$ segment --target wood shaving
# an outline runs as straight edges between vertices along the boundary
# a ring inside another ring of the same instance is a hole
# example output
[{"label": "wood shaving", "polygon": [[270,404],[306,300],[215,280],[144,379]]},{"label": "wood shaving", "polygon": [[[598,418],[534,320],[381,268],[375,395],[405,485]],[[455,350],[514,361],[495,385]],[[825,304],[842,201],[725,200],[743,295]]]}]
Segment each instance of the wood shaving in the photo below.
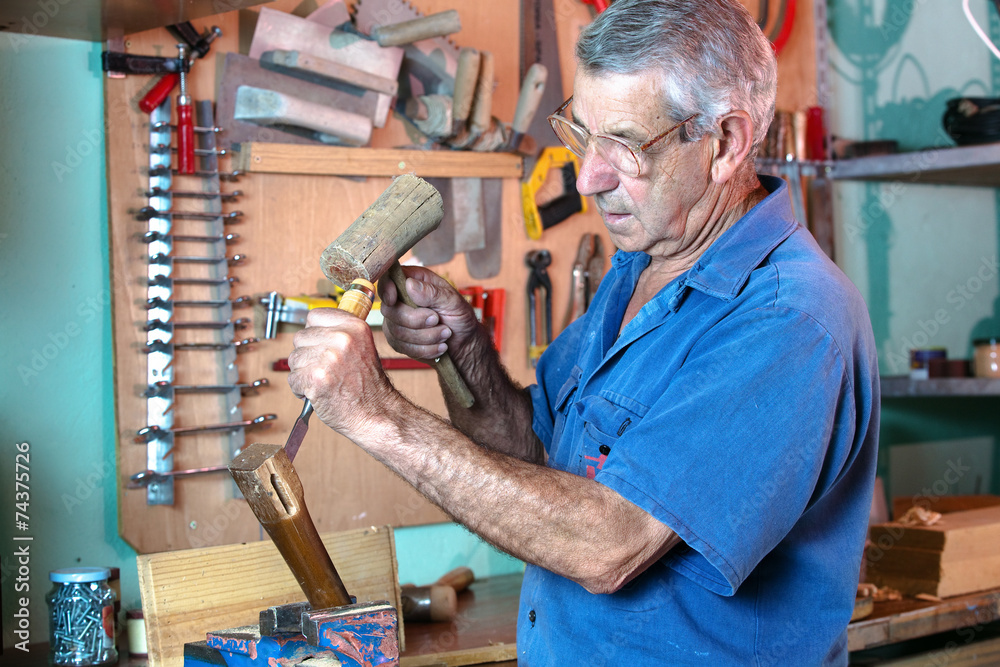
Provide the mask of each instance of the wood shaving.
[{"label": "wood shaving", "polygon": [[941,513],[933,511],[917,506],[913,506],[902,516],[895,522],[903,525],[926,526],[931,526],[938,522],[942,517]]},{"label": "wood shaving", "polygon": [[888,587],[880,587],[871,583],[859,583],[856,597],[870,597],[876,602],[893,601],[902,599],[902,594],[898,590]]},{"label": "wood shaving", "polygon": [[903,597],[900,591],[889,587],[880,587],[872,598],[876,602],[880,602],[901,600]]}]

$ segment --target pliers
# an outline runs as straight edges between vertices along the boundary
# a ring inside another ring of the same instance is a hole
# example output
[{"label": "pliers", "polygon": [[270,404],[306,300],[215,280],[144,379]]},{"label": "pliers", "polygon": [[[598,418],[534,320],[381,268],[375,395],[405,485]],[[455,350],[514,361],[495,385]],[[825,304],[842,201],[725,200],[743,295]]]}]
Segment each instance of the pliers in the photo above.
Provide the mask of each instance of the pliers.
[{"label": "pliers", "polygon": [[581,238],[577,256],[572,269],[570,297],[569,303],[563,326],[565,328],[585,312],[603,276],[605,260],[603,249],[603,243],[600,236],[596,234],[584,233]]},{"label": "pliers", "polygon": [[[551,254],[547,249],[529,251],[526,256],[526,262],[531,270],[527,284],[527,290],[529,313],[529,338],[528,357],[532,367],[536,366],[539,358],[552,339],[551,293],[552,289],[551,281],[546,269],[551,263]],[[544,299],[544,310],[540,311],[538,304],[538,298]]]}]

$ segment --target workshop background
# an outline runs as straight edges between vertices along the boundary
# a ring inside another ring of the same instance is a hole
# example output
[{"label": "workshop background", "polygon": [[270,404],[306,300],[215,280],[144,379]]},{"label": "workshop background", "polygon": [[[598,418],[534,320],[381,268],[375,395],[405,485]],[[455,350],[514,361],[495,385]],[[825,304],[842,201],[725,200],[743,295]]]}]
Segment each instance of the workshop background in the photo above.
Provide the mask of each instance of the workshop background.
[{"label": "workshop background", "polygon": [[[30,587],[33,642],[46,639],[45,594],[50,569],[98,563],[120,568],[123,607],[139,606],[135,550],[119,536],[119,502],[112,325],[104,93],[101,53],[105,44],[30,35],[21,28],[0,35],[0,370],[4,379],[0,386],[0,579],[3,618],[10,619],[16,604],[15,535],[30,535]],[[838,182],[834,185],[835,259],[860,289],[870,309],[884,375],[907,375],[910,348],[942,346],[952,358],[970,358],[974,339],[1000,335],[998,188],[922,185],[903,179],[882,183]],[[942,4],[901,0],[828,1],[831,99],[825,101],[832,135],[852,140],[897,139],[901,151],[953,145],[940,123],[946,100],[959,96],[1000,94],[1000,64],[972,32],[957,3]],[[996,397],[888,399],[884,402],[880,469],[889,497],[919,494],[930,488],[937,494],[998,493],[1000,470]],[[470,565],[480,578],[519,571],[523,564],[497,552],[455,524],[440,523],[395,529],[400,581],[431,581],[456,565]],[[14,465],[17,443],[30,443],[31,495],[28,528],[15,527]],[[972,10],[995,42],[1000,40],[1000,20],[987,0],[974,0]],[[971,469],[942,493],[944,474],[956,460]],[[12,627],[4,623],[3,646],[13,645]],[[523,284],[515,284],[508,293],[520,295]]]}]

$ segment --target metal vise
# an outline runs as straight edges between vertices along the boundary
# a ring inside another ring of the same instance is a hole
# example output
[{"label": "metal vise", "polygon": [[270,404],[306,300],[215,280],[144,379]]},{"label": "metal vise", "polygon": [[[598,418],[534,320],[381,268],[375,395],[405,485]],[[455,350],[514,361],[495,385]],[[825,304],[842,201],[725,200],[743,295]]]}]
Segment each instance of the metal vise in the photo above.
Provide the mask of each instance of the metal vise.
[{"label": "metal vise", "polygon": [[259,626],[248,626],[207,633],[207,641],[188,643],[184,646],[184,667],[247,667],[278,664],[289,665],[305,664],[314,667],[371,667],[377,665],[399,665],[398,621],[396,609],[386,600],[366,603],[357,603],[320,610],[312,610],[308,603],[295,603],[271,607],[260,612]]}]

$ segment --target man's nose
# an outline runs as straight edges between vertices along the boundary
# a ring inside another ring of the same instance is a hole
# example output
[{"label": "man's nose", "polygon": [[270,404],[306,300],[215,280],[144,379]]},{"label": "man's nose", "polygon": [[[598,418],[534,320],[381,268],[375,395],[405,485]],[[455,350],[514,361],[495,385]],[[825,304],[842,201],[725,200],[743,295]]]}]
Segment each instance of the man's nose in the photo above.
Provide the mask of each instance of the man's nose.
[{"label": "man's nose", "polygon": [[618,186],[619,174],[603,157],[596,149],[593,142],[589,142],[585,156],[580,161],[580,168],[576,184],[578,192],[585,197],[613,190]]}]

